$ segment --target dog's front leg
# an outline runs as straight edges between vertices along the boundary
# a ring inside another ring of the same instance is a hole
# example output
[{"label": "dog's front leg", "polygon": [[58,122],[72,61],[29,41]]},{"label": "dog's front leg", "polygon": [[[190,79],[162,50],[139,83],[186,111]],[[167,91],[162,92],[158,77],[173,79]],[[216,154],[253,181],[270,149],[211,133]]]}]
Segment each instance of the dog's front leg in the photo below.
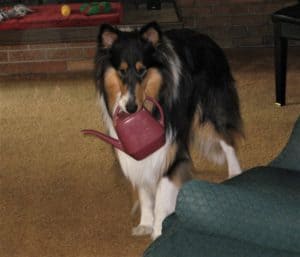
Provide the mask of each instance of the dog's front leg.
[{"label": "dog's front leg", "polygon": [[153,216],[154,198],[154,194],[150,191],[152,190],[148,190],[145,188],[139,188],[138,190],[139,196],[141,215],[140,224],[132,229],[132,235],[137,236],[145,235],[149,235],[152,234],[153,230]]},{"label": "dog's front leg", "polygon": [[157,238],[157,237],[161,235],[162,225],[163,220],[170,214],[174,212],[176,203],[177,195],[179,190],[178,189],[172,181],[167,177],[163,177],[159,182],[156,194],[154,213],[154,223],[152,237],[153,240]]}]

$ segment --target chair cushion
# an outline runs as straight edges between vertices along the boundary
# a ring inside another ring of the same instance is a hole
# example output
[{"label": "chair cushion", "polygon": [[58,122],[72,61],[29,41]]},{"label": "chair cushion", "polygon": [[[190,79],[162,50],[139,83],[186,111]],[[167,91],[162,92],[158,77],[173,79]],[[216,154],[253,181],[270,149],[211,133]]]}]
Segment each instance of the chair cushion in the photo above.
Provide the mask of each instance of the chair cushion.
[{"label": "chair cushion", "polygon": [[272,16],[273,23],[274,22],[285,22],[289,23],[300,24],[300,4],[297,4],[292,6],[286,7],[275,12]]}]

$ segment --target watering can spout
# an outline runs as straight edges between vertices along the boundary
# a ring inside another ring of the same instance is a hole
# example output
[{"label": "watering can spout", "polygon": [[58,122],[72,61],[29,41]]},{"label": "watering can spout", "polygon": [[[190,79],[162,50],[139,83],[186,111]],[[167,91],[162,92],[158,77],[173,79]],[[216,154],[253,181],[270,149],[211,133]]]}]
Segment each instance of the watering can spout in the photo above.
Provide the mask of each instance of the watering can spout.
[{"label": "watering can spout", "polygon": [[124,148],[120,141],[107,135],[100,132],[96,130],[89,129],[85,129],[80,131],[85,135],[92,135],[97,137],[110,144],[116,148],[122,151],[124,151]]}]

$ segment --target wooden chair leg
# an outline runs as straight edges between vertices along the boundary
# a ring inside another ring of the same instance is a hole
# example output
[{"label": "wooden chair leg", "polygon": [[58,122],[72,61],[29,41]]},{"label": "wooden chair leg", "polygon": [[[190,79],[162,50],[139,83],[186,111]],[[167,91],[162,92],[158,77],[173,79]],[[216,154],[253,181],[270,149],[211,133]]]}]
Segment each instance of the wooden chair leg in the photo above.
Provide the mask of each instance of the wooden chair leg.
[{"label": "wooden chair leg", "polygon": [[286,104],[286,80],[287,60],[287,48],[288,42],[287,38],[285,38],[281,37],[280,33],[280,29],[279,25],[275,26],[274,34],[275,40],[275,69],[276,97],[276,104],[283,106]]}]

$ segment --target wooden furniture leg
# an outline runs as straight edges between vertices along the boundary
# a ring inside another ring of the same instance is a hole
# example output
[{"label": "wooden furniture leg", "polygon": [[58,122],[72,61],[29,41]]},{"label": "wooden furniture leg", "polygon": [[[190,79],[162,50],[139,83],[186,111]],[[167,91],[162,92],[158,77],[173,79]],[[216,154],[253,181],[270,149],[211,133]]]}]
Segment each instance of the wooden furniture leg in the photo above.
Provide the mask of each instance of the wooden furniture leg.
[{"label": "wooden furniture leg", "polygon": [[286,81],[287,59],[287,46],[288,42],[287,38],[281,36],[280,29],[280,24],[276,24],[275,27],[274,33],[275,39],[275,69],[276,99],[276,104],[283,106],[286,104]]}]

